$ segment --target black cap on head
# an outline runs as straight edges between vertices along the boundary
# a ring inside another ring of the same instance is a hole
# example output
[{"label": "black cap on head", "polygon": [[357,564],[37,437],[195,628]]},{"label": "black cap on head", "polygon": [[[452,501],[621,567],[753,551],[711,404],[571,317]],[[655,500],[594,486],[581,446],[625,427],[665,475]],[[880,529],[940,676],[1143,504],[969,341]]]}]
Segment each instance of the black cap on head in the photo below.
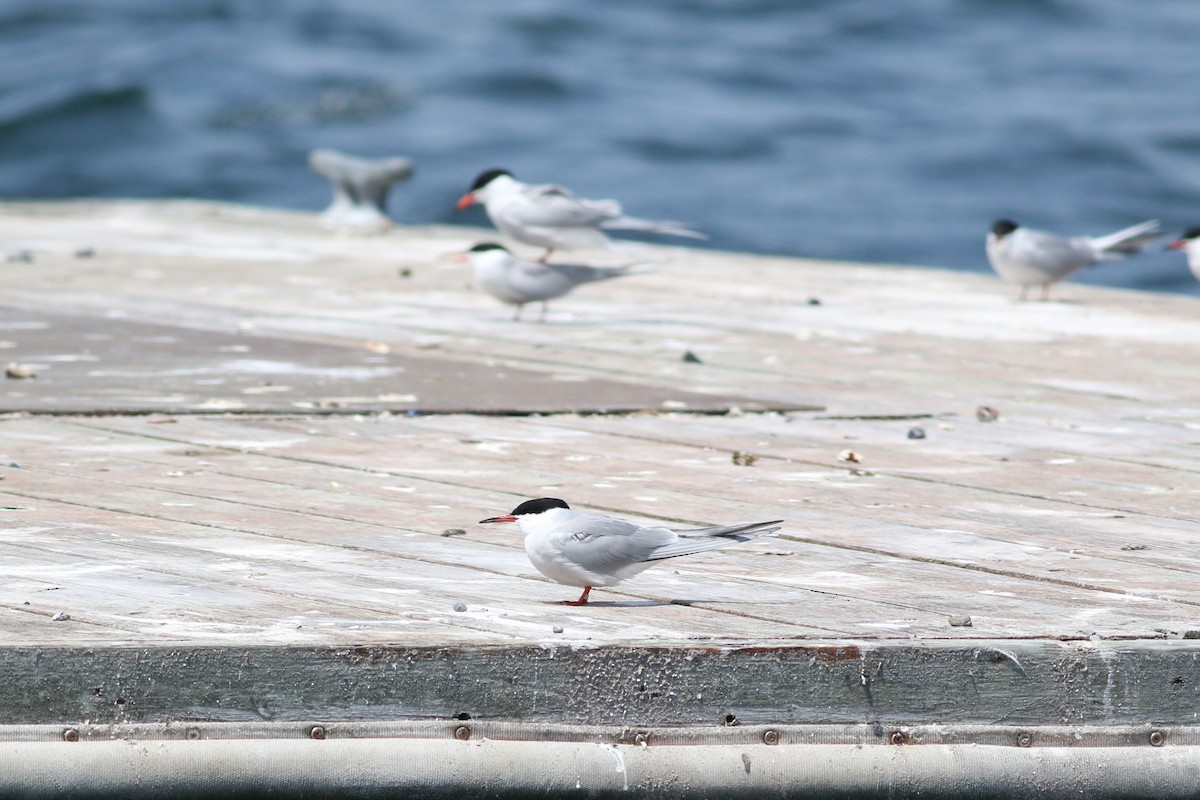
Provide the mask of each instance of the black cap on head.
[{"label": "black cap on head", "polygon": [[1181,236],[1180,239],[1188,240],[1200,238],[1200,225],[1196,226],[1189,227]]},{"label": "black cap on head", "polygon": [[472,252],[479,253],[493,251],[497,250],[507,252],[507,248],[495,243],[480,243],[469,248],[468,252]]},{"label": "black cap on head", "polygon": [[517,506],[511,513],[512,516],[519,516],[529,514],[538,514],[553,508],[559,508],[568,509],[569,507],[567,503],[560,499],[554,498],[541,498],[527,501],[526,501]]},{"label": "black cap on head", "polygon": [[512,173],[504,169],[494,168],[485,171],[478,175],[470,189],[471,192],[479,190],[496,178],[503,175],[513,177]]},{"label": "black cap on head", "polygon": [[1007,219],[1002,219],[995,222],[991,228],[991,232],[998,237],[1006,236],[1016,230],[1019,226],[1014,221]]}]

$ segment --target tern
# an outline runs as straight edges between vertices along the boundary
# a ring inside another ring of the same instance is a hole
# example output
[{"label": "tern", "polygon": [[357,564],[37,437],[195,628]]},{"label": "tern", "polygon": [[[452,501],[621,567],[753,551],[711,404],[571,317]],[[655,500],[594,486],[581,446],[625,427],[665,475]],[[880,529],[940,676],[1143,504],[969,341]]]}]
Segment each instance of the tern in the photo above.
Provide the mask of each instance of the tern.
[{"label": "tern", "polygon": [[509,171],[502,169],[488,169],[476,178],[469,191],[458,200],[456,210],[461,211],[476,203],[483,203],[490,219],[499,230],[519,241],[547,248],[539,260],[545,262],[556,248],[567,249],[590,246],[611,246],[611,242],[602,230],[631,230],[702,239],[708,237],[680,222],[647,220],[624,215],[621,204],[611,199],[593,200],[579,197],[564,187],[553,185],[530,185],[517,180]]},{"label": "tern", "polygon": [[1189,228],[1177,239],[1167,244],[1167,249],[1180,250],[1186,255],[1188,266],[1197,279],[1200,280],[1200,226],[1194,226]]},{"label": "tern", "polygon": [[662,526],[646,526],[606,516],[586,514],[572,510],[562,499],[541,498],[522,502],[509,514],[483,519],[480,523],[516,522],[524,535],[525,550],[533,566],[546,577],[563,584],[584,587],[581,596],[575,601],[562,601],[564,605],[585,606],[593,586],[610,586],[635,575],[662,560],[725,547],[778,532],[782,520],[688,529],[673,529]]},{"label": "tern", "polygon": [[1030,286],[1041,286],[1043,302],[1047,299],[1050,285],[1063,280],[1083,268],[1124,257],[1142,250],[1161,235],[1158,221],[1150,220],[1105,236],[1068,238],[1037,230],[1022,227],[1010,220],[1004,219],[993,223],[986,240],[986,252],[992,266],[1003,280],[1021,285],[1020,299],[1024,300]]},{"label": "tern", "polygon": [[544,321],[548,301],[564,296],[580,285],[630,275],[654,272],[658,267],[649,262],[613,267],[535,262],[517,257],[501,245],[493,243],[480,243],[470,248],[462,257],[473,265],[476,281],[480,288],[502,302],[517,306],[513,319],[518,320],[526,303],[541,302],[542,306],[539,322]]}]

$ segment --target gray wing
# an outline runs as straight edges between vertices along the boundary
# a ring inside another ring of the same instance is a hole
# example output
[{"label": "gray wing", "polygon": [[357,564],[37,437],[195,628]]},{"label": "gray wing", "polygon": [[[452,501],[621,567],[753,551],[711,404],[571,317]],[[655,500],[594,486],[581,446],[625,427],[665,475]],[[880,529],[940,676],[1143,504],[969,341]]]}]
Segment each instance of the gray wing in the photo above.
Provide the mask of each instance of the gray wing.
[{"label": "gray wing", "polygon": [[562,296],[575,287],[582,284],[623,276],[630,270],[620,267],[608,268],[585,265],[542,263],[521,259],[510,272],[506,278],[512,289],[531,300],[547,300]]},{"label": "gray wing", "polygon": [[675,542],[680,537],[673,531],[664,527],[645,527],[609,517],[586,516],[566,523],[555,531],[556,546],[567,559],[593,572],[610,574],[628,566],[650,560],[657,549]]},{"label": "gray wing", "polygon": [[506,211],[508,215],[526,225],[553,227],[592,227],[619,216],[623,209],[616,200],[590,200],[579,197],[566,188],[552,185],[528,186]]},{"label": "gray wing", "polygon": [[1068,239],[1040,231],[1021,228],[1014,232],[1009,255],[1012,260],[1027,264],[1050,275],[1058,276],[1065,275],[1087,266],[1097,263],[1099,260],[1093,248],[1086,238]]}]

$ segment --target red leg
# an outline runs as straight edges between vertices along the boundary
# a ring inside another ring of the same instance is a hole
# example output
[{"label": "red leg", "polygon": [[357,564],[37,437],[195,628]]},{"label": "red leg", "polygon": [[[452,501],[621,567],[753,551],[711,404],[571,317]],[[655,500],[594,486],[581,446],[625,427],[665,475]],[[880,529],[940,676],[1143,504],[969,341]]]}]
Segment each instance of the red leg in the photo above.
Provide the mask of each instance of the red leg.
[{"label": "red leg", "polygon": [[585,586],[583,592],[577,601],[562,601],[562,605],[575,606],[581,606],[586,604],[588,599],[589,594],[592,588],[591,586]]}]

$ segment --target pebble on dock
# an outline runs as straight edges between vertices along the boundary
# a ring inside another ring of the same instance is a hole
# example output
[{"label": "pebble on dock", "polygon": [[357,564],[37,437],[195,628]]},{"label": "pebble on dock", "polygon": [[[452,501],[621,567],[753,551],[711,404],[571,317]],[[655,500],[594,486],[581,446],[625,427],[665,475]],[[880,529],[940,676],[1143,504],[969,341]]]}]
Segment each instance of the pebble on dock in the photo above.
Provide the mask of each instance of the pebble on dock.
[{"label": "pebble on dock", "polygon": [[51,618],[52,621],[68,621],[71,619],[70,615],[64,612],[56,612]]},{"label": "pebble on dock", "polygon": [[980,422],[991,422],[997,420],[1001,413],[995,408],[984,405],[978,406],[975,413],[976,419]]},{"label": "pebble on dock", "polygon": [[759,457],[751,453],[740,451],[736,451],[732,453],[732,464],[739,466],[752,466],[757,460]]},{"label": "pebble on dock", "polygon": [[13,379],[29,379],[37,377],[37,372],[30,366],[14,362],[9,362],[6,367],[5,372],[6,377]]},{"label": "pebble on dock", "polygon": [[949,625],[953,627],[972,627],[972,618],[968,615],[953,615],[948,618]]},{"label": "pebble on dock", "polygon": [[926,431],[920,426],[910,428],[907,433],[907,438],[911,440],[926,439]]},{"label": "pebble on dock", "polygon": [[461,536],[466,534],[466,530],[459,528],[449,528],[442,531],[440,535],[443,537]]},{"label": "pebble on dock", "polygon": [[864,459],[860,454],[852,450],[847,449],[842,451],[838,455],[838,460],[841,461],[853,463],[862,463]]},{"label": "pebble on dock", "polygon": [[686,350],[682,357],[682,361],[686,363],[702,364],[703,362],[692,350]]},{"label": "pebble on dock", "polygon": [[453,604],[453,610],[457,612],[467,612],[467,605],[460,601]]},{"label": "pebble on dock", "polygon": [[410,159],[401,157],[373,160],[364,159],[329,149],[316,149],[309,154],[309,164],[313,171],[328,179],[333,186],[333,199],[323,215],[326,221],[340,227],[361,228],[391,227],[392,222],[386,211],[387,196],[392,186],[411,177],[414,168]]}]

